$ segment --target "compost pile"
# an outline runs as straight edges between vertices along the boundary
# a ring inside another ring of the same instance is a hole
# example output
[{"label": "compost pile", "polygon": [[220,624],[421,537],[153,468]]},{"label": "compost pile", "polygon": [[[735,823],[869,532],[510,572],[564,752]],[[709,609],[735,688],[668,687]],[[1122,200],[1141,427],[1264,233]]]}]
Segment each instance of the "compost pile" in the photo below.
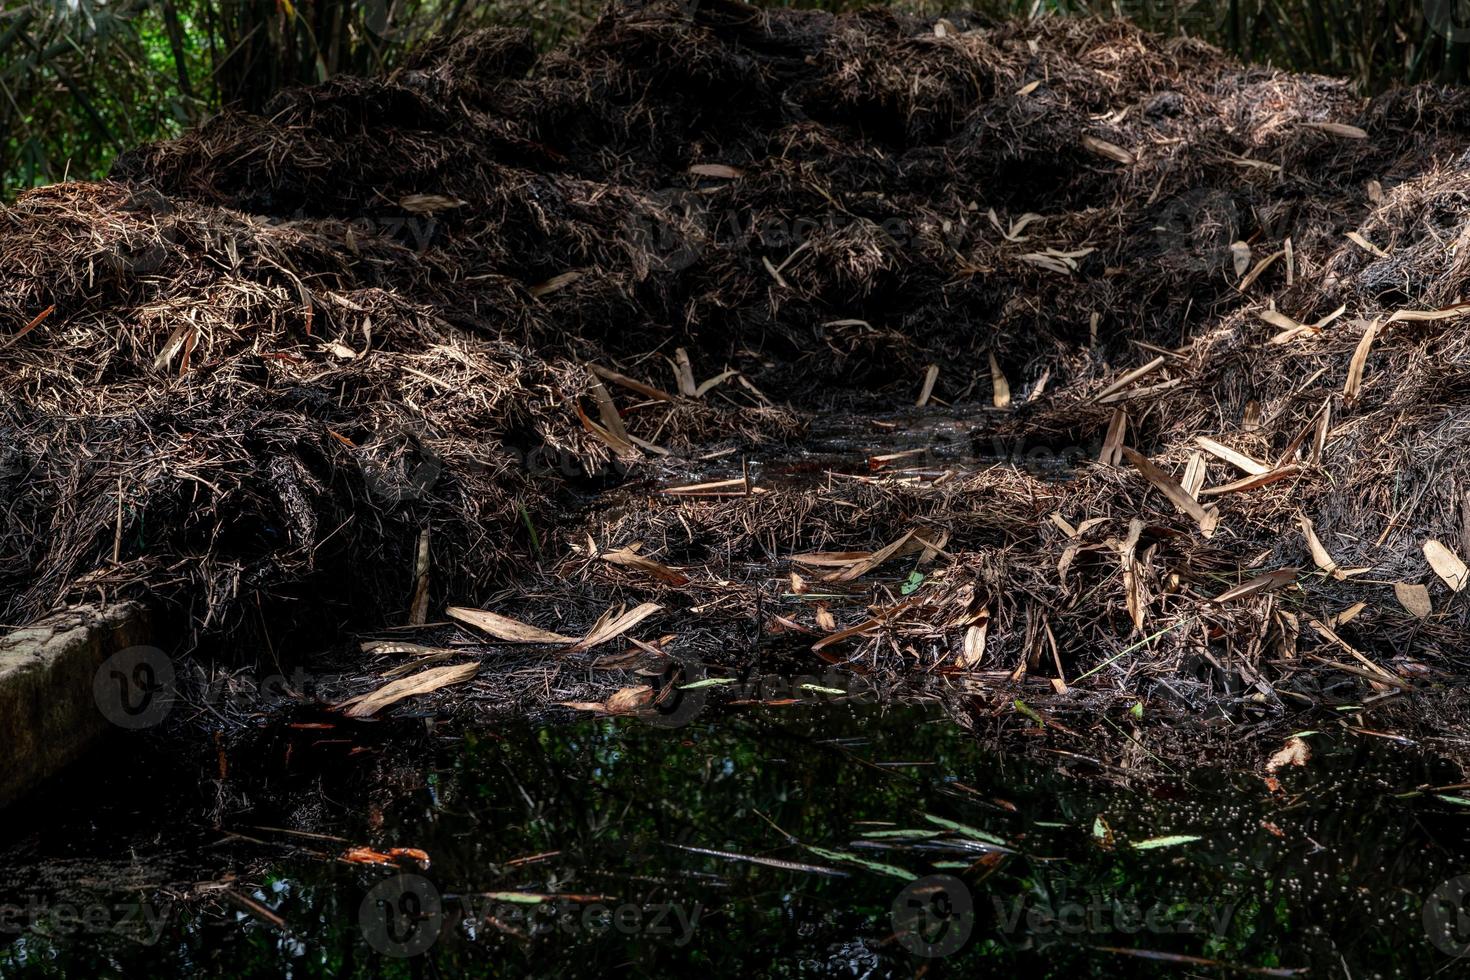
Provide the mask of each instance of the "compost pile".
[{"label": "compost pile", "polygon": [[[1470,554],[1470,351],[1463,314],[1470,207],[1470,94],[1422,86],[1363,101],[1344,82],[1237,65],[1200,42],[1156,39],[1125,24],[1065,19],[1011,25],[758,9],[734,2],[615,4],[572,46],[538,56],[524,33],[491,31],[434,43],[388,79],[343,79],[283,94],[263,117],[228,112],[181,138],[125,154],[109,181],[43,187],[1,213],[0,618],[22,623],[67,600],[142,592],[184,611],[199,637],[232,638],[302,625],[370,627],[438,619],[445,605],[487,606],[516,620],[489,620],[492,640],[528,639],[520,620],[586,639],[572,657],[607,655],[612,639],[638,634],[638,656],[661,657],[688,636],[786,637],[830,662],[869,668],[981,673],[1123,689],[1144,677],[1220,686],[1267,705],[1314,699],[1332,676],[1378,698],[1469,665],[1464,555]],[[808,425],[838,417],[873,435],[848,472],[761,481],[760,460],[798,458]],[[884,454],[916,403],[952,422],[964,460],[925,446]]]}]

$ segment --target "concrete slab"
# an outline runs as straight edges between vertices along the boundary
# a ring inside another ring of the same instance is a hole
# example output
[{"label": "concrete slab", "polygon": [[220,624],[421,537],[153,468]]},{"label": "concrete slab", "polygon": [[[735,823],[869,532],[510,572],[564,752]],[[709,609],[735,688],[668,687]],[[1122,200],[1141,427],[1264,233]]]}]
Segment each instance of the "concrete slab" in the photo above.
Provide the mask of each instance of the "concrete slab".
[{"label": "concrete slab", "polygon": [[98,705],[93,686],[100,666],[116,652],[147,643],[152,636],[146,607],[135,603],[78,606],[51,616],[31,626],[0,635],[0,807],[6,806],[77,758],[101,734],[116,729]]}]

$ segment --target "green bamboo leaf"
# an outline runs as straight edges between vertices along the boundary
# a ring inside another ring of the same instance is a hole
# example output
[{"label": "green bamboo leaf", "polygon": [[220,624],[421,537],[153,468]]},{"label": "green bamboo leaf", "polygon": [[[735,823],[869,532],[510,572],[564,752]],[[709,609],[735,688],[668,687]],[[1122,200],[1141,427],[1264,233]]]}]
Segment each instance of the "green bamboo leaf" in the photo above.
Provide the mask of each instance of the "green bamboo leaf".
[{"label": "green bamboo leaf", "polygon": [[975,840],[1004,847],[1009,845],[1005,840],[995,835],[977,828],[941,817],[925,813],[924,818],[939,826]]},{"label": "green bamboo leaf", "polygon": [[1200,836],[1186,835],[1176,835],[1152,838],[1134,843],[1130,846],[1136,850],[1147,850],[1175,846],[1200,840]]},{"label": "green bamboo leaf", "polygon": [[868,860],[847,852],[832,850],[812,845],[804,845],[812,852],[829,860],[849,862],[875,872],[908,881],[916,880],[918,876],[895,866]]}]

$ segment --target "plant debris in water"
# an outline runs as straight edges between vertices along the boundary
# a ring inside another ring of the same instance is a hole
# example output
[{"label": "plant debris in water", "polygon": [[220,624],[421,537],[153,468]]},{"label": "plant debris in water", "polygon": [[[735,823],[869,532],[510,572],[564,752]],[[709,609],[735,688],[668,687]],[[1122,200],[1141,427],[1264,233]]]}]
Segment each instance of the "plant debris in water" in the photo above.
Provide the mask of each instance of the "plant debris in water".
[{"label": "plant debris in water", "polygon": [[[581,40],[538,58],[524,32],[489,31],[436,43],[394,75],[284,92],[263,116],[228,111],[187,136],[126,153],[109,181],[43,187],[0,213],[0,619],[22,624],[69,600],[144,594],[176,611],[199,641],[240,643],[295,627],[422,626],[388,638],[434,646],[432,674],[402,671],[404,653],[374,648],[390,687],[352,703],[359,714],[441,686],[450,699],[495,683],[446,660],[498,662],[512,642],[533,671],[612,662],[647,671],[691,651],[738,663],[774,636],[851,670],[1025,684],[1037,731],[1065,730],[1069,691],[1150,692],[1195,707],[1225,695],[1250,712],[1321,706],[1366,729],[1409,693],[1465,674],[1470,504],[1466,258],[1470,92],[1419,86],[1364,101],[1343,82],[1238,65],[1200,42],[1159,40],[1122,23],[1064,20],[992,26],[891,15],[770,11],[722,1],[614,3]],[[849,433],[846,462],[804,455],[804,438],[837,422]],[[596,695],[556,697],[608,708],[644,700],[616,679]],[[430,624],[449,605],[461,626]]]}]

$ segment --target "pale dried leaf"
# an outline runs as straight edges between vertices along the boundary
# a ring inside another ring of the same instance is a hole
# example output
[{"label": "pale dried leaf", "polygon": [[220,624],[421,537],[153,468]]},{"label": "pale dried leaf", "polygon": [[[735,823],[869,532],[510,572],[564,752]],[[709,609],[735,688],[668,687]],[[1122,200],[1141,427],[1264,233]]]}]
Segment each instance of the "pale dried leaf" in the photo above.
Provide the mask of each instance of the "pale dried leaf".
[{"label": "pale dried leaf", "polygon": [[478,672],[480,665],[476,663],[432,668],[412,676],[396,680],[369,694],[348,702],[345,713],[349,718],[368,718],[380,710],[406,698],[432,692],[451,685],[468,681]]},{"label": "pale dried leaf", "polygon": [[1427,539],[1423,545],[1423,552],[1432,569],[1455,592],[1462,591],[1470,580],[1470,569],[1456,553],[1436,539]]},{"label": "pale dried leaf", "polygon": [[564,644],[576,642],[575,638],[544,630],[492,612],[466,607],[450,607],[445,611],[451,618],[475,627],[504,642],[534,644]]},{"label": "pale dried leaf", "polygon": [[641,604],[633,609],[612,618],[610,609],[584,638],[573,645],[567,652],[580,652],[594,648],[626,632],[651,616],[663,610],[660,605],[650,602]]},{"label": "pale dried leaf", "polygon": [[1414,617],[1420,619],[1427,619],[1433,612],[1431,597],[1428,590],[1424,585],[1416,583],[1394,583],[1394,589],[1395,595],[1401,606]]}]

